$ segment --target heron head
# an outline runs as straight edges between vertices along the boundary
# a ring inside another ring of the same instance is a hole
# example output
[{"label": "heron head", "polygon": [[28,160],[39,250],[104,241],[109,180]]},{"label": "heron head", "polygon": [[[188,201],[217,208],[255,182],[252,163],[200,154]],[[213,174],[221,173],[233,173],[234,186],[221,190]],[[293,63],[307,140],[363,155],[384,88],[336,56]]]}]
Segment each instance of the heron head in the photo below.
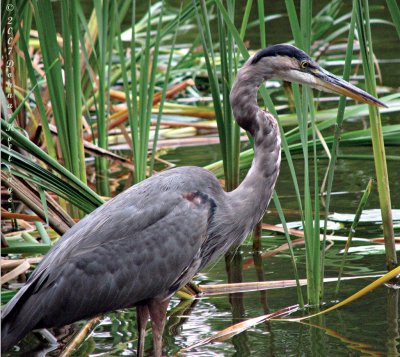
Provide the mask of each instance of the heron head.
[{"label": "heron head", "polygon": [[302,84],[306,84],[313,88],[328,92],[335,93],[349,97],[361,102],[377,106],[386,107],[386,105],[366,92],[344,80],[325,70],[321,67],[303,51],[291,45],[278,44],[259,51],[249,60],[249,65],[265,66],[269,68],[268,78],[276,78],[291,82],[297,82]]}]

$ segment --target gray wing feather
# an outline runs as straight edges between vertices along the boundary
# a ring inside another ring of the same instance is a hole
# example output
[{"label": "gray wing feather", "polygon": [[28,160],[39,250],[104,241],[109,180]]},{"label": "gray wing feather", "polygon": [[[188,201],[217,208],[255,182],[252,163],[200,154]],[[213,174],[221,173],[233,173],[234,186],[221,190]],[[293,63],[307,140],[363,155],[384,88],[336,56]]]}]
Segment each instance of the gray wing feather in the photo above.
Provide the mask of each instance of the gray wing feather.
[{"label": "gray wing feather", "polygon": [[207,236],[208,225],[213,209],[213,202],[205,194],[196,200],[177,192],[160,192],[153,202],[127,202],[121,207],[121,201],[115,199],[94,212],[71,229],[61,240],[32,275],[26,287],[17,294],[14,302],[3,311],[3,319],[18,305],[18,317],[32,319],[31,328],[58,326],[116,309],[132,306],[142,300],[157,297],[166,297],[191,279],[200,264],[200,248]]}]

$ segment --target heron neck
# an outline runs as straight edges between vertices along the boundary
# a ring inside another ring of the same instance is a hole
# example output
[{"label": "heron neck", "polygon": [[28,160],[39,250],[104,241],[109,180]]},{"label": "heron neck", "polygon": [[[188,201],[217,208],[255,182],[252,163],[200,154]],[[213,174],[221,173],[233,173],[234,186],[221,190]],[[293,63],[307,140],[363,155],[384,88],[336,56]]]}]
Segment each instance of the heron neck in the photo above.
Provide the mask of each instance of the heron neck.
[{"label": "heron neck", "polygon": [[[269,78],[265,68],[263,73],[257,73],[257,69],[245,65],[238,73],[237,79],[233,85],[230,100],[233,113],[240,127],[250,132],[254,140],[254,158],[251,167],[242,183],[233,191],[228,194],[241,214],[237,216],[242,217],[247,221],[241,223],[247,225],[250,232],[259,221],[260,221],[270,201],[279,172],[281,151],[280,146],[280,137],[279,130],[276,119],[269,113],[260,109],[257,104],[257,93],[259,88],[264,81]],[[250,223],[247,217],[251,217]]]}]

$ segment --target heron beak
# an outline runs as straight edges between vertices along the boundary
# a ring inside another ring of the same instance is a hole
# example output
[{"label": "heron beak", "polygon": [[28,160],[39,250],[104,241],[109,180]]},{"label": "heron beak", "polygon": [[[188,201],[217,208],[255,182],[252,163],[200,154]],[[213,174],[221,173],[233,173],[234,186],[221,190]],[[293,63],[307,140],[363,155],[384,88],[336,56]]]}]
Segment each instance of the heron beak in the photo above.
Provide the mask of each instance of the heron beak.
[{"label": "heron beak", "polygon": [[335,93],[343,95],[351,98],[355,100],[360,102],[369,104],[380,107],[387,107],[387,105],[377,99],[368,93],[340,78],[327,71],[320,67],[312,69],[310,72],[313,76],[315,80],[315,87],[319,88],[326,91]]}]

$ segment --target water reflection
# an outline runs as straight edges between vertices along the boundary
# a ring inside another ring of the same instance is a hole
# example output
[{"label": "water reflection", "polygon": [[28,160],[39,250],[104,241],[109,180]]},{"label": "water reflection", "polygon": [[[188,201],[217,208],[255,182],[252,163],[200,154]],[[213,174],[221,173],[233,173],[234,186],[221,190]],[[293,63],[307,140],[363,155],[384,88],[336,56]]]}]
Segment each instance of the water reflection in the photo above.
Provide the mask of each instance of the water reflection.
[{"label": "water reflection", "polygon": [[387,289],[387,339],[386,343],[387,351],[387,356],[400,356],[400,350],[399,346],[400,344],[399,321],[399,289]]},{"label": "water reflection", "polygon": [[[237,250],[229,252],[225,255],[226,271],[227,271],[228,283],[239,283],[243,282],[243,258],[241,252]],[[243,298],[243,293],[239,293],[235,294],[229,294],[229,301],[231,306],[232,316],[232,324],[234,324],[244,320],[245,318],[245,310]],[[233,356],[245,356],[249,355],[250,351],[248,346],[248,342],[247,333],[245,332],[239,334],[232,337],[232,343],[236,352]]]}]

